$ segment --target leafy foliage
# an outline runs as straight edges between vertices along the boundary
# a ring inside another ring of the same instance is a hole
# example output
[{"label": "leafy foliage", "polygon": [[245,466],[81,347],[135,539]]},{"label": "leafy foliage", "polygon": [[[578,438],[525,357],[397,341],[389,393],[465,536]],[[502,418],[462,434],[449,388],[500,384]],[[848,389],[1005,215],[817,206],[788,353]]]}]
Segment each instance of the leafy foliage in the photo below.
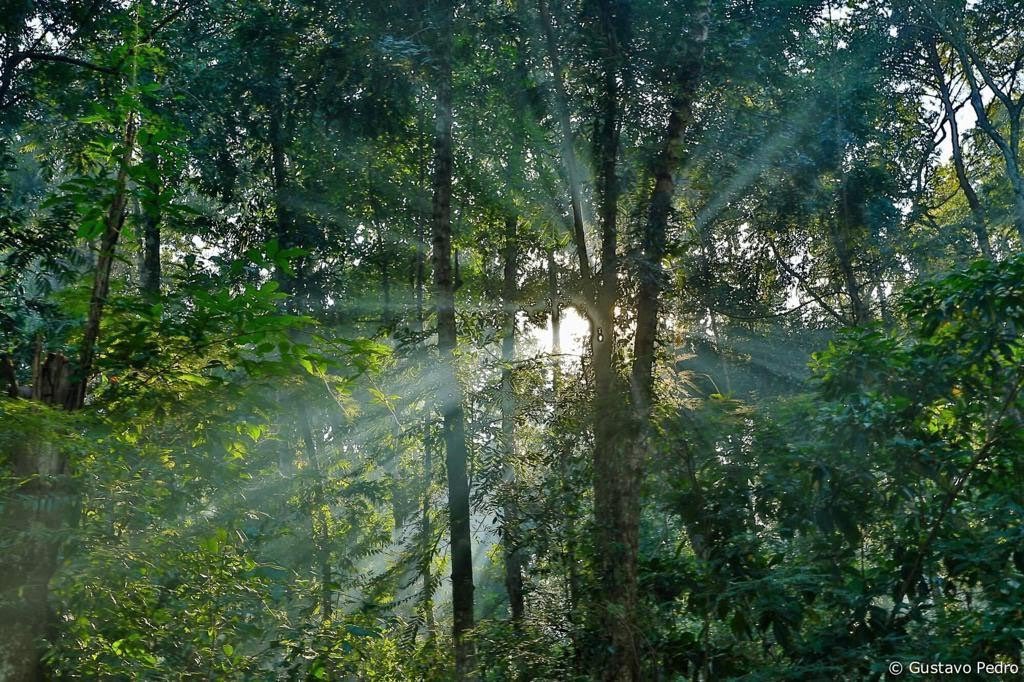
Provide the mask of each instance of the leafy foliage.
[{"label": "leafy foliage", "polygon": [[[1024,662],[1023,331],[1022,24],[1015,2],[619,1],[441,3],[273,0],[214,2],[14,2],[0,20],[0,526],[14,531],[0,541],[0,619],[41,594],[25,659],[54,679],[448,679],[455,678],[448,487],[448,369],[463,392],[476,626],[469,637],[478,679],[867,679],[884,676],[887,660]],[[449,200],[458,345],[449,366],[438,346],[432,220]],[[610,595],[609,551],[635,549],[636,604]],[[638,670],[608,673],[610,622],[637,636]],[[636,367],[653,284],[656,314],[650,396]],[[599,506],[611,499],[638,524],[609,545]],[[86,393],[83,409],[58,409],[52,366]],[[442,197],[444,122],[453,117],[451,196]],[[601,434],[616,434],[615,470],[597,466]],[[664,229],[652,239],[654,196],[666,190]],[[31,576],[4,574],[10,557],[41,567]],[[0,640],[0,678],[15,657]],[[451,68],[450,113],[438,106]],[[605,383],[619,391],[609,403],[596,399]]]}]

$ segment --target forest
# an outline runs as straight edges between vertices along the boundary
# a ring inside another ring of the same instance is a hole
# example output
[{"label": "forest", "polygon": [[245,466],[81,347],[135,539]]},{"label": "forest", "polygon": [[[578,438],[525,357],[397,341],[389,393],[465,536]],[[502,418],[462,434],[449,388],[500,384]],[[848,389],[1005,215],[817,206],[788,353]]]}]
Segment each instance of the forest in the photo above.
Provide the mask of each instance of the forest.
[{"label": "forest", "polygon": [[62,680],[647,681],[779,680],[1018,679],[1024,671],[1024,10],[1020,0],[2,0],[0,15],[0,681]]}]

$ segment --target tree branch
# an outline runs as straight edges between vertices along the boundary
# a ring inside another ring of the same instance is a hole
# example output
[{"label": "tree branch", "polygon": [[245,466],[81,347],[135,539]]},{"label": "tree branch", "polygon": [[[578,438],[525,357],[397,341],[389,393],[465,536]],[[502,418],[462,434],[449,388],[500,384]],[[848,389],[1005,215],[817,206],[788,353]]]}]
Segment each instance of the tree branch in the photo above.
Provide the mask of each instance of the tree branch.
[{"label": "tree branch", "polygon": [[843,323],[847,322],[846,318],[825,301],[806,280],[806,278],[799,273],[782,258],[772,240],[767,237],[768,245],[776,260],[783,269],[800,283],[803,288],[819,306],[838,320]]},{"label": "tree branch", "polygon": [[8,104],[5,100],[11,88],[16,69],[23,63],[27,61],[47,61],[67,64],[111,75],[118,73],[117,69],[106,67],[84,60],[64,55],[47,53],[34,50],[27,50],[13,53],[7,61],[0,76],[0,109],[6,108]]}]

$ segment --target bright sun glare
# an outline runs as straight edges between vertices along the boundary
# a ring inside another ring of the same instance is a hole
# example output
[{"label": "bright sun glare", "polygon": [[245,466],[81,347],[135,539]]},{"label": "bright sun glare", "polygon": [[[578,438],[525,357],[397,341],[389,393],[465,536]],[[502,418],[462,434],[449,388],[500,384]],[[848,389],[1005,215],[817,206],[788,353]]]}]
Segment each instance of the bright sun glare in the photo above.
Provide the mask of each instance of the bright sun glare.
[{"label": "bright sun glare", "polygon": [[[561,354],[577,357],[581,354],[589,334],[589,325],[587,320],[578,314],[574,308],[566,308],[562,310],[560,328]],[[529,335],[533,340],[541,353],[549,354],[553,351],[551,321],[549,316],[544,327],[534,326],[529,326]]]}]

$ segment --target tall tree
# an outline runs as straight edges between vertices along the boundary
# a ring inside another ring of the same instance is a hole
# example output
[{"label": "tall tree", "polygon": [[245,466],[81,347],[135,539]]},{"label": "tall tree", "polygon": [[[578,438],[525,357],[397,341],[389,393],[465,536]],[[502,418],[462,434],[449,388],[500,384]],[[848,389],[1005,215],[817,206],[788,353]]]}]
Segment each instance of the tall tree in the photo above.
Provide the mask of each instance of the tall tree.
[{"label": "tall tree", "polygon": [[473,645],[469,637],[474,624],[474,598],[472,544],[470,524],[470,490],[467,469],[468,452],[462,390],[456,371],[457,328],[455,306],[456,277],[452,260],[453,103],[452,98],[452,56],[454,4],[448,0],[437,3],[434,12],[436,34],[436,88],[434,119],[434,146],[432,188],[432,255],[435,309],[440,361],[437,389],[437,407],[443,418],[443,437],[448,484],[448,510],[451,542],[454,658],[456,679],[468,679],[473,675],[474,663]]},{"label": "tall tree", "polygon": [[524,551],[520,515],[516,501],[518,491],[516,469],[516,398],[513,380],[513,364],[516,358],[516,331],[518,307],[518,283],[519,247],[517,231],[518,216],[510,216],[505,219],[502,289],[503,323],[501,358],[502,362],[501,379],[501,448],[505,472],[504,478],[508,489],[503,514],[503,542],[505,546],[505,583],[509,601],[511,618],[515,627],[521,627],[525,609],[523,575]]}]

